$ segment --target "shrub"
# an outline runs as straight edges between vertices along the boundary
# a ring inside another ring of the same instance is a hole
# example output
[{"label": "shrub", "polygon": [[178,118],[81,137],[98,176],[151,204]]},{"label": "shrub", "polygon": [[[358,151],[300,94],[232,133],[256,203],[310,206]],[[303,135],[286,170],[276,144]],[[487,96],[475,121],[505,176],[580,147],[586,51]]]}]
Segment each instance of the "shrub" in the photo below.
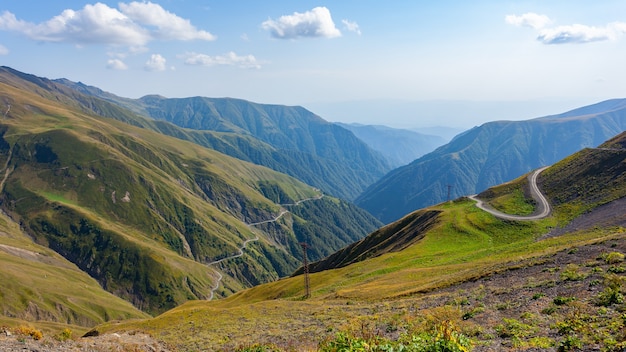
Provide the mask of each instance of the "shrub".
[{"label": "shrub", "polygon": [[32,327],[23,326],[19,326],[16,330],[16,334],[24,336],[29,336],[33,338],[35,340],[39,340],[44,337],[43,336],[42,332]]},{"label": "shrub", "polygon": [[581,349],[582,347],[582,342],[577,336],[573,335],[568,335],[560,342],[558,347],[558,351],[563,351],[563,352],[567,351],[571,351],[575,349]]},{"label": "shrub", "polygon": [[418,334],[410,334],[402,336],[398,341],[392,341],[379,337],[373,338],[367,340],[359,337],[355,337],[343,332],[336,335],[333,339],[322,342],[319,346],[319,352],[342,352],[381,351],[428,352],[463,352],[470,351],[472,346],[469,338],[459,332],[451,321],[447,320],[437,325],[435,333],[429,333],[425,332]]},{"label": "shrub", "polygon": [[558,306],[565,305],[575,300],[577,298],[573,297],[568,297],[558,296],[553,299],[553,303]]},{"label": "shrub", "polygon": [[625,255],[619,252],[610,252],[604,256],[604,259],[607,264],[614,264],[619,263],[624,261],[625,257]]},{"label": "shrub", "polygon": [[584,273],[580,272],[580,269],[578,265],[574,264],[568,264],[564,270],[562,272],[560,276],[562,281],[577,281],[585,279],[587,275]]},{"label": "shrub", "polygon": [[56,336],[56,339],[60,341],[64,341],[68,340],[72,338],[72,330],[68,328],[65,328],[60,334]]}]

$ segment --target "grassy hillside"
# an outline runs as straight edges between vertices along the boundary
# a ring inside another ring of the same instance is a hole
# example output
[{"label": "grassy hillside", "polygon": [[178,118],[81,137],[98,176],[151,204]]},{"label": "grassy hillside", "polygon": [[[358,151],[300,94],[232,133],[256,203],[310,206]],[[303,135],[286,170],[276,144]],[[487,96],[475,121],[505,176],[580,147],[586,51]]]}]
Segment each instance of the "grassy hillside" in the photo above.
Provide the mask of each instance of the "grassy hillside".
[{"label": "grassy hillside", "polygon": [[[507,221],[498,219],[474,206],[474,202],[465,198],[423,209],[385,227],[328,259],[325,268],[336,268],[310,274],[312,297],[303,301],[304,280],[301,275],[252,288],[216,302],[190,302],[153,319],[118,325],[101,325],[96,331],[140,330],[148,332],[175,347],[194,350],[205,348],[230,350],[259,343],[282,350],[324,350],[325,346],[356,346],[363,343],[374,346],[407,344],[461,334],[473,341],[474,350],[570,350],[591,347],[603,350],[619,349],[626,345],[626,324],[623,319],[626,288],[624,261],[626,250],[625,188],[624,169],[626,150],[618,148],[626,135],[622,135],[598,149],[583,150],[555,164],[540,175],[540,188],[547,193],[554,207],[551,217],[536,221]],[[505,209],[533,206],[526,195],[527,177],[522,177],[487,192],[492,205]],[[571,230],[569,224],[580,224]]]},{"label": "grassy hillside", "polygon": [[[115,107],[115,114],[125,114],[135,126],[96,115],[84,103],[113,109],[110,104],[54,84],[47,80],[3,69],[0,75],[0,104],[11,109],[0,121],[1,208],[37,245],[51,249],[94,279],[105,290],[126,300],[145,312],[158,313],[174,307],[188,300],[226,296],[243,288],[287,276],[299,265],[301,256],[300,241],[307,240],[320,244],[311,257],[318,258],[362,237],[380,224],[365,212],[334,198],[322,195],[320,191],[293,178],[262,167],[235,159],[197,145],[153,132],[150,124],[128,111]],[[69,322],[93,323],[119,316],[116,311],[101,311],[99,320],[61,318],[54,310],[69,311],[71,316],[79,308],[51,299],[47,305],[38,307],[51,319]],[[319,230],[327,220],[339,224],[333,232]],[[18,296],[7,296],[6,306],[21,307]],[[315,218],[310,220],[306,209],[315,209]]]}]

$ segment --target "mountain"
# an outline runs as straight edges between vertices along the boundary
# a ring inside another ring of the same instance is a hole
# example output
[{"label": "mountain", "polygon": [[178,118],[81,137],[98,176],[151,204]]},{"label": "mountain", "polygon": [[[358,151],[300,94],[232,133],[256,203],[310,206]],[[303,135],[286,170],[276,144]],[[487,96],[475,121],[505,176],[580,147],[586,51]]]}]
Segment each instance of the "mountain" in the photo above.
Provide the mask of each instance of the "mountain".
[{"label": "mountain", "polygon": [[607,101],[556,115],[523,121],[503,121],[491,122],[469,130],[457,136],[449,143],[403,167],[393,170],[363,192],[355,202],[385,223],[393,221],[414,210],[464,195],[477,193],[489,187],[512,179],[535,168],[553,163],[582,148],[596,146],[626,129],[626,99]]},{"label": "mountain", "polygon": [[[52,81],[3,67],[0,71],[0,109],[4,113],[0,122],[0,207],[5,215],[0,223],[7,235],[0,234],[0,296],[6,313],[14,317],[34,316],[67,323],[91,324],[106,320],[136,317],[159,313],[192,299],[209,299],[227,296],[241,289],[289,275],[299,266],[302,258],[301,242],[312,243],[309,257],[319,259],[364,236],[381,225],[371,215],[347,202],[324,194],[319,190],[287,175],[225,155],[190,142],[160,134],[159,129],[185,137],[201,136],[171,124],[144,118],[127,109]],[[47,268],[20,272],[15,270],[14,262],[31,263],[33,259]],[[73,280],[68,286],[49,288],[64,280]],[[50,281],[26,277],[30,274],[50,277]],[[71,288],[73,295],[65,295]]]},{"label": "mountain", "polygon": [[272,168],[277,171],[291,175],[328,193],[347,199],[353,199],[368,186],[390,171],[391,167],[385,158],[377,153],[346,129],[329,122],[301,107],[252,103],[241,99],[196,97],[171,99],[156,95],[149,95],[136,100],[119,97],[96,88],[64,79],[54,81],[86,94],[103,99],[142,115],[160,121],[168,121],[180,127],[201,131],[211,131],[195,141],[223,153]]},{"label": "mountain", "polygon": [[[298,350],[438,350],[465,350],[482,351],[505,350],[613,350],[626,344],[624,313],[626,238],[626,132],[594,148],[586,148],[564,158],[538,173],[525,174],[509,182],[488,189],[477,196],[490,207],[509,214],[531,214],[538,210],[533,197],[534,189],[546,197],[552,211],[542,219],[510,220],[497,217],[479,208],[474,200],[464,197],[412,212],[323,260],[311,264],[308,278],[299,275],[247,289],[220,301],[186,303],[160,316],[148,319],[98,325],[89,333],[103,336],[141,330],[177,349],[241,350],[246,349],[283,351]],[[304,297],[308,282],[310,297]]]},{"label": "mountain", "polygon": [[430,152],[442,145],[445,144],[445,140],[441,137],[423,134],[410,130],[398,129],[385,126],[336,123],[340,126],[352,132],[359,138],[369,145],[373,149],[379,152],[388,159],[393,168],[408,164],[421,156]]}]

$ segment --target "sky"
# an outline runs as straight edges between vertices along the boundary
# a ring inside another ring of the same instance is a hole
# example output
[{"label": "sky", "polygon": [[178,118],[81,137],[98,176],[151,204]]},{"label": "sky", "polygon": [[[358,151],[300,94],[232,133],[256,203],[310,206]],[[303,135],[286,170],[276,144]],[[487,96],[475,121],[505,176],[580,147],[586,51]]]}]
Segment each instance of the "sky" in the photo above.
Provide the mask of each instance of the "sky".
[{"label": "sky", "polygon": [[25,72],[52,79],[65,78],[94,86],[123,97],[136,98],[149,94],[157,94],[171,98],[198,96],[239,98],[261,103],[304,106],[329,121],[354,122],[407,128],[439,125],[465,128],[492,120],[526,119],[560,112],[608,99],[626,97],[626,1],[579,1],[575,0],[483,1],[375,1],[371,0],[301,1],[220,0],[80,1],[3,0],[0,4],[0,64]]}]

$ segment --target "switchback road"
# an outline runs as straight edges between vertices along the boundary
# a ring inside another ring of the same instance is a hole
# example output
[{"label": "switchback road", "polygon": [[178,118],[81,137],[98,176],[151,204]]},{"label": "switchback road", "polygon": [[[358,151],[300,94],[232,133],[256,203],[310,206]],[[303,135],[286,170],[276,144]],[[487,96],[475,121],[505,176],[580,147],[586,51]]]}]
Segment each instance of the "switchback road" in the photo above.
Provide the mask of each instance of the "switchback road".
[{"label": "switchback road", "polygon": [[[258,235],[255,235],[255,237],[244,241],[239,249],[237,254],[232,255],[213,262],[207,263],[207,266],[218,264],[224,261],[236,258],[243,256],[244,252],[243,251],[249,243],[254,241],[258,241],[259,239]],[[280,213],[274,218],[268,220],[252,223],[246,224],[250,227],[272,222],[275,222],[290,211],[285,209],[281,209]],[[218,276],[215,286],[211,288],[210,294],[208,300],[212,300],[214,297],[214,292],[218,289],[221,282],[224,276],[218,271],[214,269]],[[281,204],[287,206],[295,206],[307,201],[318,200],[322,198],[323,194],[318,195],[320,196],[304,199],[292,204]]]},{"label": "switchback road", "polygon": [[482,200],[478,199],[476,194],[468,197],[476,202],[476,206],[481,209],[490,213],[499,218],[507,220],[536,220],[544,218],[550,214],[551,210],[549,203],[547,199],[540,190],[537,184],[537,176],[548,167],[547,166],[536,170],[529,176],[529,183],[531,196],[537,203],[537,210],[534,214],[526,216],[505,214],[494,209],[484,204]]}]

